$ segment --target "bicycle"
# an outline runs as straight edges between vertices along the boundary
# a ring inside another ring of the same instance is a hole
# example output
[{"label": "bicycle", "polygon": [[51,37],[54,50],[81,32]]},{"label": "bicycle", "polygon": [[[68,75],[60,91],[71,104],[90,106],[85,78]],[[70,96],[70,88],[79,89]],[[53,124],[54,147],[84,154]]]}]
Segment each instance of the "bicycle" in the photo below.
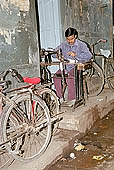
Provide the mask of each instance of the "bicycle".
[{"label": "bicycle", "polygon": [[[51,82],[47,82],[47,83],[43,81],[43,83],[39,85],[40,82],[42,82],[42,78],[34,77],[35,78],[27,77],[21,77],[23,76],[19,74],[17,70],[13,69],[9,69],[5,71],[2,78],[4,80],[6,79],[8,74],[11,73],[11,76],[15,78],[18,83],[24,83],[35,84],[33,89],[33,93],[41,97],[45,102],[48,107],[51,118],[55,117],[59,118],[60,110],[60,104],[57,96],[56,95],[55,91],[51,88],[52,84]],[[59,122],[55,122],[57,123],[53,124],[53,131],[56,131],[59,126]],[[14,94],[15,89],[10,91],[6,92],[9,94],[11,94],[13,91],[13,96]],[[38,80],[38,84],[37,84],[37,80]],[[37,87],[36,84],[38,85]]]},{"label": "bicycle", "polygon": [[84,75],[86,76],[85,80],[86,80],[87,91],[87,95],[90,96],[90,97],[99,95],[102,91],[104,87],[105,82],[105,78],[104,75],[103,70],[100,66],[96,61],[96,57],[95,48],[94,50],[95,45],[99,44],[100,43],[106,43],[106,40],[101,39],[96,42],[97,43],[92,44],[90,48],[93,55],[92,60],[91,58],[91,63],[90,67],[85,70]]},{"label": "bicycle", "polygon": [[46,104],[41,98],[41,97],[36,95],[33,93],[34,85],[38,83],[39,83],[39,78],[37,78],[35,83],[22,87],[10,90],[13,94],[10,93],[6,95],[2,92],[0,94],[4,102],[5,106],[2,113],[1,118],[1,130],[2,144],[1,142],[0,147],[4,146],[8,153],[14,157],[14,158],[24,162],[28,162],[36,157],[38,157],[45,151],[48,146],[51,139],[52,131],[51,129],[52,123],[49,112],[49,110]]},{"label": "bicycle", "polygon": [[[99,91],[96,91],[97,94],[100,94],[103,89],[105,83],[107,83],[109,88],[114,91],[114,58],[111,57],[111,53],[110,50],[108,50],[100,49],[100,53],[95,53],[95,46],[100,43],[106,43],[107,41],[108,40],[101,39],[96,42],[97,43],[92,44],[93,60],[94,63],[96,63],[99,68],[97,68],[103,70],[101,71],[102,73],[101,75],[102,81],[103,82],[99,83]],[[100,57],[104,60],[103,64],[103,68],[100,67],[99,64],[97,64],[96,57]],[[93,71],[94,70],[90,71],[93,72]]]},{"label": "bicycle", "polygon": [[[36,87],[36,85],[40,83],[40,78],[35,78],[25,77],[23,78],[16,70],[12,69],[9,69],[5,71],[5,72],[2,79],[4,80],[9,73],[19,81],[17,82],[29,83],[29,85],[18,87],[20,88],[11,89],[7,91],[5,91],[6,96],[10,102],[6,104],[3,114],[1,123],[2,131],[3,138],[5,142],[1,144],[5,144],[6,148],[14,158],[22,161],[26,162],[40,156],[46,149],[49,144],[50,141],[52,136],[52,125],[59,122],[62,118],[59,116],[58,112],[59,110],[58,99],[54,92],[51,89],[47,88],[50,84],[46,84]],[[31,152],[29,153],[29,157],[24,157],[24,152],[22,152],[26,149],[23,147],[27,147],[25,143],[27,139],[24,136],[29,133],[29,139],[32,131],[33,136],[36,132],[38,137],[39,141],[40,139],[40,147],[39,149],[37,145],[37,151],[31,155],[30,156]],[[47,97],[45,101],[50,101],[50,103],[48,103],[48,108],[46,102],[43,101],[41,97],[43,95],[48,95],[48,100],[47,100]],[[37,111],[39,114],[38,123],[37,127],[34,127],[37,122],[35,118],[35,112],[37,117]],[[14,129],[12,128],[16,128],[15,133],[11,131],[11,138],[10,140],[9,132],[9,128]],[[54,131],[57,127],[58,126],[54,126]],[[7,128],[8,130],[8,136],[7,133]],[[39,140],[39,138],[40,134],[41,135]],[[13,138],[12,140],[12,136],[13,134]],[[13,144],[11,143],[13,140]],[[9,137],[8,139],[6,138]]]}]

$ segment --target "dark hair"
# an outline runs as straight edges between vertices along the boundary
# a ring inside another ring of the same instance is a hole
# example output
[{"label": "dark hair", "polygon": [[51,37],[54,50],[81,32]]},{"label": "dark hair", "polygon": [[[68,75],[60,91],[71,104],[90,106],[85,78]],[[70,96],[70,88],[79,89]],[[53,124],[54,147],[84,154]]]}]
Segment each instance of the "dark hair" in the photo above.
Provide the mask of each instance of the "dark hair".
[{"label": "dark hair", "polygon": [[72,28],[68,28],[65,32],[65,37],[68,37],[74,35],[75,37],[75,34],[77,39],[78,37],[78,33],[76,29]]}]

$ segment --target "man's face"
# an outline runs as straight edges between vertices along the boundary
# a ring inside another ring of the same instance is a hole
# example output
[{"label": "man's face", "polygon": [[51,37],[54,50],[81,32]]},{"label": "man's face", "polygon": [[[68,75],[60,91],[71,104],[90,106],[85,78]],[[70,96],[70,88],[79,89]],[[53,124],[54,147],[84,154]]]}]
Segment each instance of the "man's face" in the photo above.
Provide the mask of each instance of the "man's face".
[{"label": "man's face", "polygon": [[67,42],[71,45],[73,45],[75,42],[76,36],[72,35],[68,37],[66,37]]}]

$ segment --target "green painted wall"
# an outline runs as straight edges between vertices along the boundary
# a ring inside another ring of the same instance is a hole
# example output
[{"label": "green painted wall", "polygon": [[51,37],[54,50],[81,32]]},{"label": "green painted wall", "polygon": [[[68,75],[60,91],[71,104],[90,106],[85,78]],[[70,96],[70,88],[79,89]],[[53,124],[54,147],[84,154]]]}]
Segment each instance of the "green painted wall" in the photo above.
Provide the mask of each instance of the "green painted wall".
[{"label": "green painted wall", "polygon": [[[104,38],[108,40],[108,44],[107,42],[103,47],[108,49],[112,49],[112,0],[63,0],[61,1],[60,2],[61,20],[63,30],[63,34],[64,32],[64,30],[68,27],[74,27],[78,30],[80,39],[84,40],[90,44],[96,42],[96,40],[101,39],[99,38]],[[64,33],[63,35],[63,37],[64,37]],[[101,46],[98,47],[101,48]]]},{"label": "green painted wall", "polygon": [[23,75],[34,76],[39,76],[39,53],[37,27],[36,17],[35,8],[35,1],[31,0],[18,0],[20,1],[12,0],[8,0],[10,1],[4,0],[0,0],[0,71],[2,71],[6,69],[7,68],[17,68]]},{"label": "green painted wall", "polygon": [[[31,0],[8,0],[10,1],[4,0],[0,0],[0,72],[8,68],[17,68],[22,75],[33,76],[40,76],[39,55],[38,32],[36,17],[35,5],[35,1]],[[102,48],[112,49],[112,0],[58,0],[60,7],[60,13],[62,32],[63,38],[64,40],[64,30],[70,26],[74,27],[78,30],[80,39],[84,40],[90,44],[93,43],[100,38],[104,38],[108,40],[108,43]],[[101,46],[97,47],[101,49]]]}]

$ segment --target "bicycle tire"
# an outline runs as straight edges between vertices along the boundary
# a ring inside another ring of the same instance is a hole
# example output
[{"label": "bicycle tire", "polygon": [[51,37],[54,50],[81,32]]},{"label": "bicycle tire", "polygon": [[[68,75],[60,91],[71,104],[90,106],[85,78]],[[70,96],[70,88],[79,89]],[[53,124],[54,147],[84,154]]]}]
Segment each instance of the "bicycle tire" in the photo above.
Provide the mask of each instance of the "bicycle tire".
[{"label": "bicycle tire", "polygon": [[104,80],[104,75],[102,70],[98,64],[93,61],[91,67],[85,70],[86,74],[85,73],[86,77],[87,91],[88,96],[95,96],[99,95],[102,91],[104,86],[105,78]]},{"label": "bicycle tire", "polygon": [[[37,157],[37,158],[41,156],[44,152],[48,146],[51,139],[51,124],[49,112],[48,108],[45,103],[39,96],[33,95],[32,100],[34,105],[34,109],[32,104],[32,107],[31,104],[30,95],[29,93],[19,95],[11,99],[12,103],[7,105],[6,106],[3,112],[2,123],[2,132],[3,140],[6,141],[10,141],[6,144],[5,144],[7,151],[16,159],[24,162],[28,162],[33,159]],[[30,112],[34,112],[34,123],[32,123],[31,116]]]},{"label": "bicycle tire", "polygon": [[106,79],[109,87],[113,92],[114,90],[114,59],[113,58],[109,58],[107,62],[106,63],[106,68],[105,66],[106,70],[106,74],[105,72],[106,75]]},{"label": "bicycle tire", "polygon": [[[44,88],[39,91],[38,89],[38,93],[41,97],[46,103],[47,107],[48,105],[50,115],[52,119],[53,118],[55,117],[57,118],[59,117],[60,107],[59,101],[57,96],[54,91],[54,90],[48,88]],[[56,132],[59,127],[59,122],[54,121],[56,122],[52,123],[53,127],[53,134]]]}]

